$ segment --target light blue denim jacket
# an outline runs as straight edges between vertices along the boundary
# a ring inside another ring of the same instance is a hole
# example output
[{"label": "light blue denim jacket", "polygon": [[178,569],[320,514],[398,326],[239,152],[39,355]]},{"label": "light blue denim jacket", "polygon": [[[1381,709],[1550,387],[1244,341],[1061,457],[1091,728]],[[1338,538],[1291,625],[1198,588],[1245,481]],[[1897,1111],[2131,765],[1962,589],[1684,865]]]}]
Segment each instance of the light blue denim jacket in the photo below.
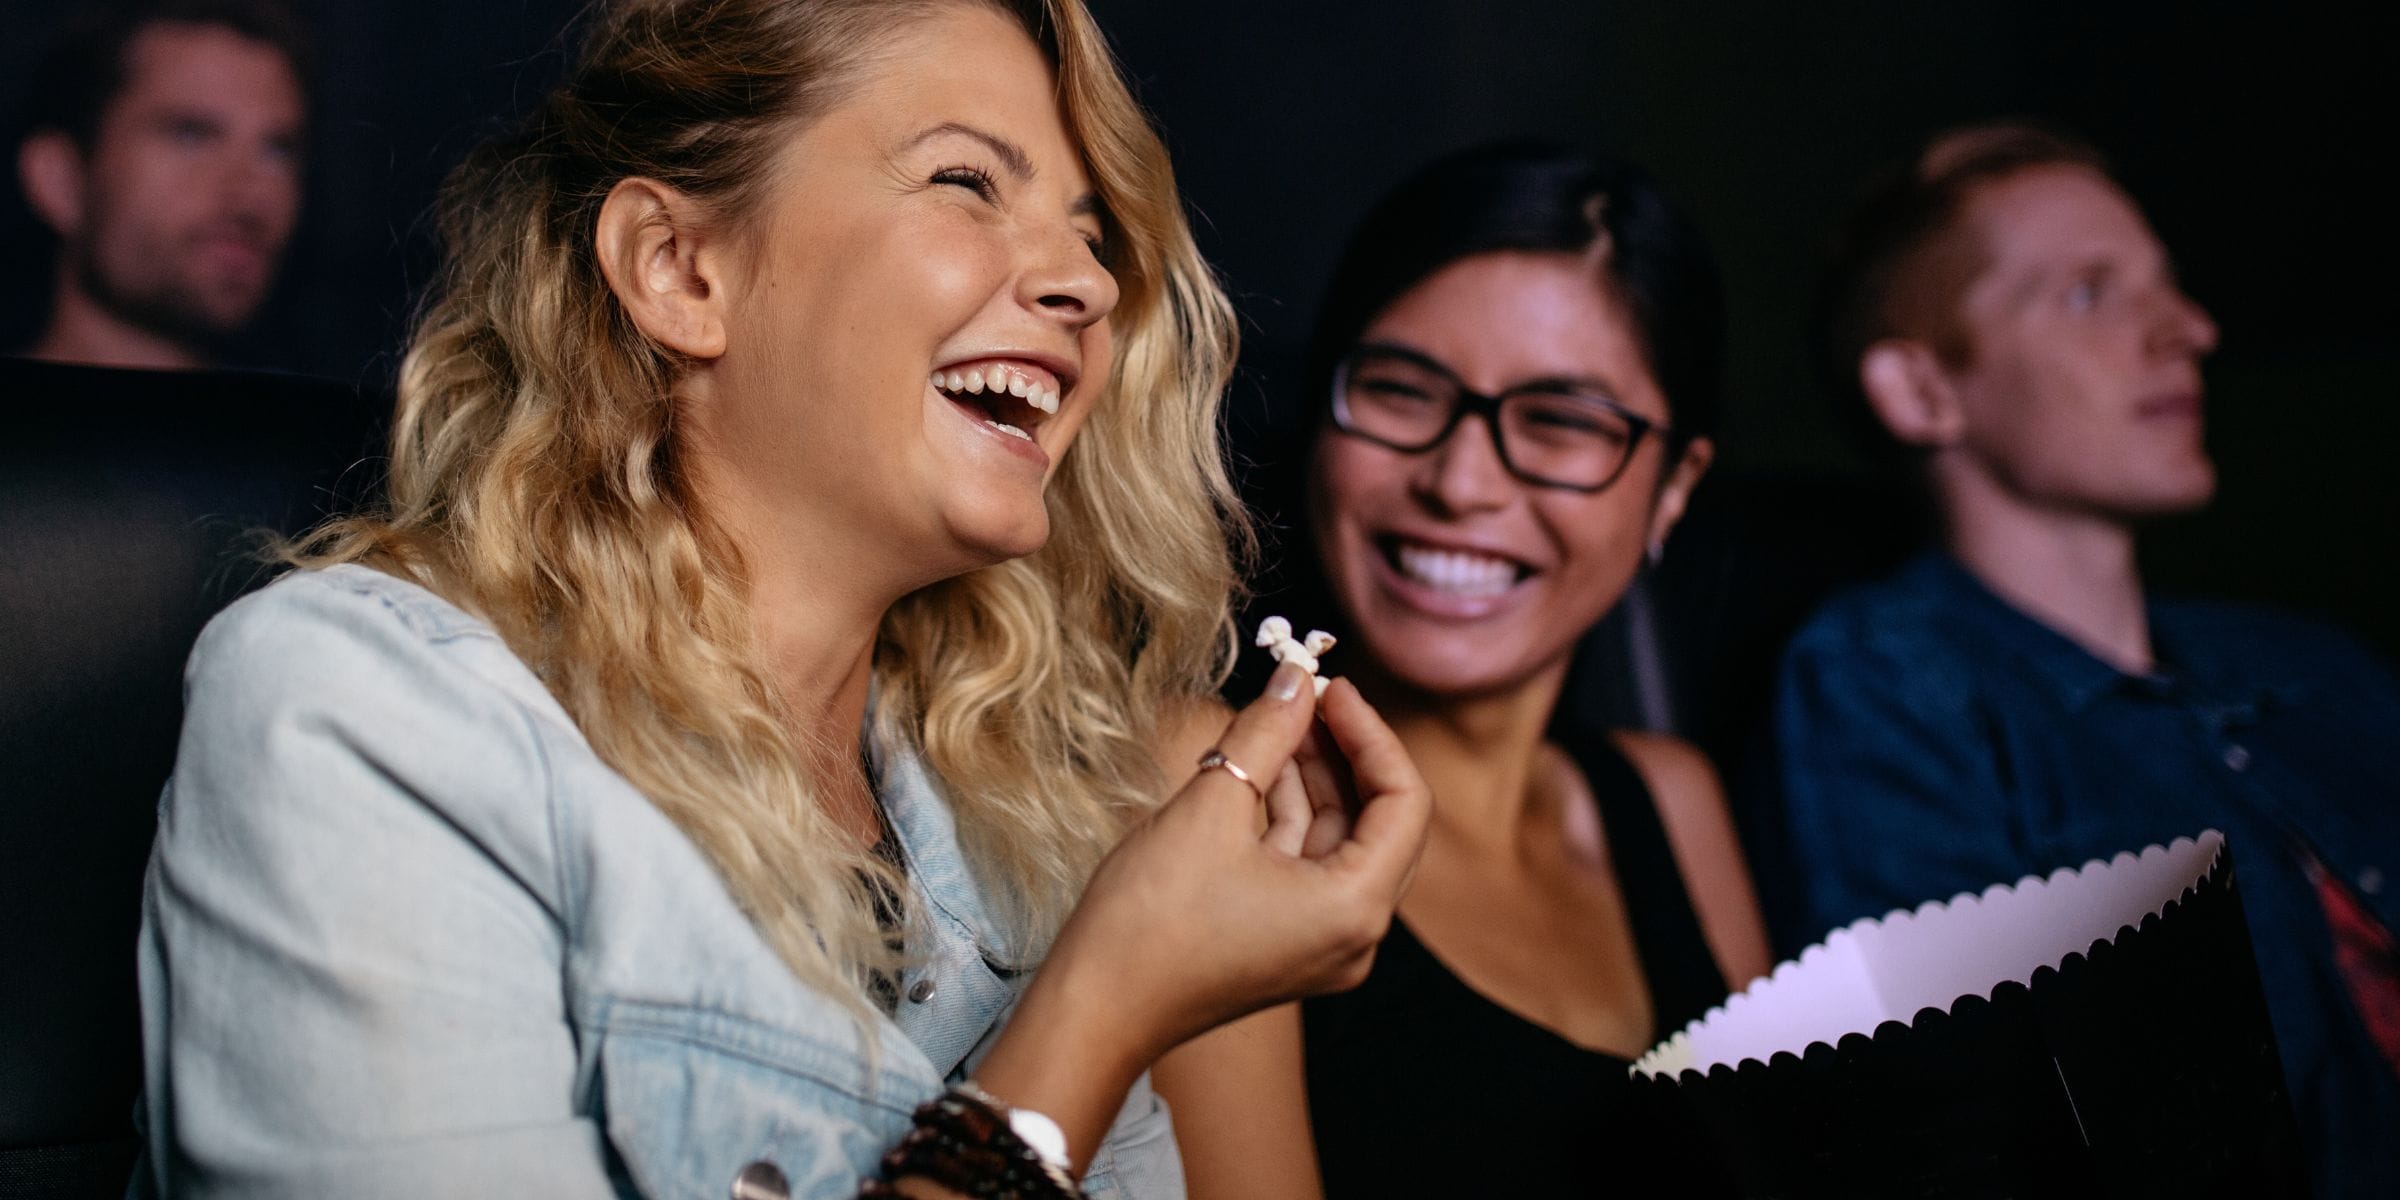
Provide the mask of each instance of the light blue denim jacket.
[{"label": "light blue denim jacket", "polygon": [[[942,791],[911,752],[877,746],[883,800],[934,928],[891,1021],[875,1020],[872,1056],[849,1009],[799,983],[753,929],[696,847],[634,788],[597,758],[562,708],[488,626],[421,588],[363,567],[293,574],[227,610],[202,635],[187,670],[187,717],[147,883],[139,959],[145,1041],[147,1150],[134,1195],[723,1198],[753,1162],[773,1163],[795,1196],[849,1197],[908,1127],[912,1108],[967,1072],[1016,1000],[1030,964],[1013,962],[962,856]],[[1136,1087],[1086,1178],[1094,1196],[1181,1197],[1184,1188],[1166,1111],[1146,1082]]]}]

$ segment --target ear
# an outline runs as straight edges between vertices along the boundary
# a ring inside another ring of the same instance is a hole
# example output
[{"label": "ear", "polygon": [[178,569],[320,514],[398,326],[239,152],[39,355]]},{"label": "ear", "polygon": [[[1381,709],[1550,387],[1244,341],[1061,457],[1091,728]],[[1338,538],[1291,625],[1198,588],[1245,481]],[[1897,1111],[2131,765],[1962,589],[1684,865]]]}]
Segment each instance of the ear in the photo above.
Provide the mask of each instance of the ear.
[{"label": "ear", "polygon": [[1680,456],[1660,485],[1651,513],[1646,541],[1654,559],[1663,548],[1669,535],[1684,513],[1693,490],[1713,462],[1714,443],[1706,437],[1695,437],[1685,445]]},{"label": "ear", "polygon": [[595,244],[603,276],[637,328],[660,345],[692,359],[714,359],[724,354],[727,342],[727,289],[716,237],[701,226],[699,205],[678,190],[650,178],[629,178],[619,181],[604,200],[596,223]]},{"label": "ear", "polygon": [[81,235],[86,171],[82,153],[69,136],[62,131],[50,130],[29,135],[19,146],[18,173],[21,189],[34,213],[60,238],[70,240]]},{"label": "ear", "polygon": [[1861,356],[1858,381],[1873,411],[1895,438],[1907,445],[1937,449],[1955,443],[1964,429],[1964,413],[1945,368],[1932,348],[1916,340],[1892,338],[1873,343]]}]

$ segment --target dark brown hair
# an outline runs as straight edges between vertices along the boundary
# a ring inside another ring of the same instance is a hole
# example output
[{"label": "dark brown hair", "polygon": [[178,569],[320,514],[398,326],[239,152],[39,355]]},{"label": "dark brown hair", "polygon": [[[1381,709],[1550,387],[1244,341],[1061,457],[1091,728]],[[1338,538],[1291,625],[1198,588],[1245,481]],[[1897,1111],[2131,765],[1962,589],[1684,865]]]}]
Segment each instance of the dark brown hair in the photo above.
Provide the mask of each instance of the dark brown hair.
[{"label": "dark brown hair", "polygon": [[220,27],[273,48],[287,61],[305,99],[314,96],[315,50],[302,24],[281,0],[117,0],[84,8],[71,16],[29,79],[19,132],[23,136],[53,130],[64,132],[88,153],[94,143],[104,113],[125,87],[130,46],[144,32],[158,23]]},{"label": "dark brown hair", "polygon": [[1630,310],[1638,343],[1668,405],[1677,440],[1713,435],[1720,405],[1723,316],[1718,267],[1697,228],[1648,173],[1628,160],[1538,141],[1511,141],[1471,147],[1429,164],[1381,199],[1356,229],[1331,278],[1312,343],[1310,383],[1320,397],[1330,385],[1335,362],[1383,310],[1438,271],[1462,259],[1502,251],[1584,254],[1604,246],[1604,282]]}]

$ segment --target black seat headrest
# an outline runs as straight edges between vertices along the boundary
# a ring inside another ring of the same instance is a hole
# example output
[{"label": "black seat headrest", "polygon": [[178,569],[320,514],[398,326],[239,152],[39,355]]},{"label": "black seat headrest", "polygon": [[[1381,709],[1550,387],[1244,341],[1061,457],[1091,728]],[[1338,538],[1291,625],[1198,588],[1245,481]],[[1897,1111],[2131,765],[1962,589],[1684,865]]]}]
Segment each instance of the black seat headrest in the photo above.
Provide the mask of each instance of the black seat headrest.
[{"label": "black seat headrest", "polygon": [[181,666],[201,626],[230,600],[273,575],[260,551],[272,535],[291,535],[368,497],[377,480],[388,401],[339,384],[304,377],[230,372],[180,373],[72,367],[0,358],[0,981],[0,1148],[127,1137],[140,1068],[133,954],[141,884],[160,788],[171,767],[179,724]]}]

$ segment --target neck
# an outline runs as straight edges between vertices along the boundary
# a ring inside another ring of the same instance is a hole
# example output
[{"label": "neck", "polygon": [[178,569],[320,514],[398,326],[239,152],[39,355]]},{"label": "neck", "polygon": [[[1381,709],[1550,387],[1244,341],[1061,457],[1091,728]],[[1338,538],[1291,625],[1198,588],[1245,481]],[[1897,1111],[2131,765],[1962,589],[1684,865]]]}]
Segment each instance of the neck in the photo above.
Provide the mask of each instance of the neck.
[{"label": "neck", "polygon": [[2124,521],[2099,514],[2033,508],[1978,481],[1970,484],[1942,483],[1948,548],[1967,570],[2003,599],[2119,670],[2137,674],[2149,671],[2155,664],[2133,531]]},{"label": "neck", "polygon": [[[878,636],[887,612],[903,597],[928,581],[923,575],[902,577],[890,546],[875,544],[837,514],[760,484],[723,449],[719,435],[702,421],[692,420],[683,427],[685,464],[698,506],[728,543],[740,548],[753,636],[766,684],[775,691],[796,742],[823,770],[841,770],[855,764]],[[695,410],[707,411],[706,401],[694,401]]]},{"label": "neck", "polygon": [[51,319],[38,340],[28,349],[27,356],[42,361],[165,370],[188,370],[206,368],[210,362],[190,343],[130,324],[110,312],[72,282],[62,279],[55,292]]},{"label": "neck", "polygon": [[755,570],[751,594],[753,618],[764,665],[793,725],[792,732],[813,755],[823,755],[825,767],[855,762],[872,673],[874,647],[884,615],[897,597],[882,597],[834,585],[820,573],[768,570]]},{"label": "neck", "polygon": [[1530,834],[1537,790],[1532,785],[1544,736],[1559,698],[1567,668],[1564,660],[1506,691],[1469,697],[1433,696],[1399,685],[1371,671],[1360,681],[1419,767],[1435,798],[1434,835],[1438,840],[1509,854]]}]

